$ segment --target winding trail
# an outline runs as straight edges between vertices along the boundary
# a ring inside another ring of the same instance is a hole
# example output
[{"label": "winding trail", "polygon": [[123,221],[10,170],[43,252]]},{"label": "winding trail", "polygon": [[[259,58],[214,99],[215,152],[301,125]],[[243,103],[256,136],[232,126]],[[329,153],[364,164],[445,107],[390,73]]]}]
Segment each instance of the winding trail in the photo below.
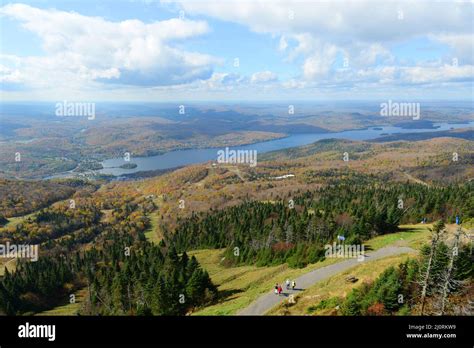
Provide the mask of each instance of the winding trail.
[{"label": "winding trail", "polygon": [[416,183],[421,184],[425,186],[430,187],[430,185],[422,180],[417,178],[406,172],[401,172],[410,180],[411,180]]},{"label": "winding trail", "polygon": [[[290,294],[297,294],[320,281],[356,266],[362,262],[368,262],[399,254],[410,253],[416,252],[417,251],[409,247],[399,246],[388,246],[366,254],[363,261],[358,261],[357,258],[349,259],[326,266],[309,272],[296,279],[296,290],[288,290],[284,289],[283,294],[279,296],[273,293],[273,289],[266,294],[261,296],[248,306],[239,312],[238,315],[262,315],[279,303],[282,302],[288,298]],[[284,287],[284,278],[281,283]]]}]

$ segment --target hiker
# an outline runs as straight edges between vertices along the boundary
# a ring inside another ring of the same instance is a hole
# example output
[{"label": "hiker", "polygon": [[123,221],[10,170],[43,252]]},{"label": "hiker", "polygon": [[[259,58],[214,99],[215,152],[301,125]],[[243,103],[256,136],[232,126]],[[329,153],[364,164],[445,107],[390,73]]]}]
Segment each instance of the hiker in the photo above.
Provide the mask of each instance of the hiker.
[{"label": "hiker", "polygon": [[295,290],[296,284],[295,280],[293,280],[292,283],[292,289]]},{"label": "hiker", "polygon": [[282,291],[282,287],[280,286],[278,286],[278,295],[281,295]]},{"label": "hiker", "polygon": [[290,286],[290,281],[288,278],[286,281],[286,289],[289,290]]},{"label": "hiker", "polygon": [[279,286],[277,282],[274,288],[275,295],[276,294],[278,294],[278,290]]}]

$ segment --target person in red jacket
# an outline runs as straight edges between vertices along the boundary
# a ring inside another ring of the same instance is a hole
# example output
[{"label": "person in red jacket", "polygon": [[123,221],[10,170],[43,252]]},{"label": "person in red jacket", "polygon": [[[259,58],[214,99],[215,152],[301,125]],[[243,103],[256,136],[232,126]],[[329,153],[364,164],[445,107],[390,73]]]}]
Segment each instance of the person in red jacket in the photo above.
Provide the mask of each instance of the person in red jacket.
[{"label": "person in red jacket", "polygon": [[278,287],[278,295],[281,295],[282,291],[282,288],[280,284]]}]

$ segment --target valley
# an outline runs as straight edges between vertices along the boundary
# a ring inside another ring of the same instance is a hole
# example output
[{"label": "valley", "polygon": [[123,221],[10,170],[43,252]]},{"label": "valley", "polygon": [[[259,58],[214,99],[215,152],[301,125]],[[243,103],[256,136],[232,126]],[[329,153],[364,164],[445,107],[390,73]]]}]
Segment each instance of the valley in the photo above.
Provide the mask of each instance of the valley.
[{"label": "valley", "polygon": [[[294,105],[296,112],[288,115],[288,105],[278,103],[274,105],[243,105],[239,106],[223,104],[208,105],[194,104],[187,106],[185,114],[180,114],[177,106],[164,103],[124,104],[98,103],[97,108],[97,117],[91,120],[84,117],[59,117],[54,114],[54,104],[42,103],[22,108],[15,104],[3,103],[0,115],[0,175],[5,178],[37,179],[63,177],[76,178],[113,179],[113,175],[131,174],[136,172],[168,169],[217,159],[216,151],[227,146],[257,150],[259,154],[267,152],[309,144],[321,139],[338,138],[361,140],[393,141],[404,136],[422,141],[424,132],[430,134],[423,139],[446,136],[472,139],[472,124],[474,116],[470,105],[459,104],[457,108],[432,103],[424,106],[425,112],[421,120],[407,120],[401,117],[382,117],[376,111],[378,106],[373,103],[361,103],[357,106],[348,107],[344,103],[333,105],[300,103]],[[138,168],[112,168],[137,164]],[[124,161],[124,156],[130,156],[131,162]]]},{"label": "valley", "polygon": [[[336,139],[325,139],[308,145],[266,153],[259,157],[258,166],[204,163],[187,166],[154,177],[123,181],[55,179],[40,182],[2,179],[0,188],[3,216],[6,221],[0,229],[1,242],[40,244],[40,262],[4,262],[2,299],[17,307],[2,307],[7,313],[49,315],[103,314],[136,315],[164,314],[221,315],[253,314],[306,315],[340,314],[335,308],[351,290],[376,281],[385,270],[409,260],[421,258],[420,250],[429,244],[434,222],[444,219],[452,234],[455,216],[462,216],[463,232],[469,235],[473,219],[473,146],[471,140],[449,137],[416,141],[370,142]],[[368,256],[381,250],[396,250],[371,261],[340,268],[348,260],[324,257],[324,244],[332,244],[337,235],[343,234],[348,244],[364,243]],[[325,267],[336,267],[322,278],[304,284],[304,291],[298,291],[292,304],[286,303],[287,297],[274,303],[273,285],[288,279],[300,279]],[[31,275],[35,269],[52,283],[42,290],[33,290],[39,279]],[[267,295],[273,302],[257,312],[250,308]],[[360,280],[347,285],[344,280],[349,275]],[[186,271],[188,262],[194,262],[193,272]],[[453,152],[458,153],[458,161],[451,160]],[[462,245],[469,245],[469,239],[462,238]],[[398,208],[401,197],[406,208]],[[71,294],[78,302],[68,303]],[[10,189],[15,186],[16,194],[12,197]],[[349,161],[344,161],[344,153],[349,153]],[[459,301],[468,296],[461,291]],[[48,269],[59,272],[42,274]],[[187,273],[190,279],[182,283]],[[96,270],[91,273],[86,266]],[[445,240],[452,244],[452,237]]]},{"label": "valley", "polygon": [[207,1],[144,0],[92,1],[42,0],[4,0],[0,8],[0,348],[46,344],[61,346],[240,346],[396,346],[471,346],[474,311],[474,42],[472,1],[243,0]]}]

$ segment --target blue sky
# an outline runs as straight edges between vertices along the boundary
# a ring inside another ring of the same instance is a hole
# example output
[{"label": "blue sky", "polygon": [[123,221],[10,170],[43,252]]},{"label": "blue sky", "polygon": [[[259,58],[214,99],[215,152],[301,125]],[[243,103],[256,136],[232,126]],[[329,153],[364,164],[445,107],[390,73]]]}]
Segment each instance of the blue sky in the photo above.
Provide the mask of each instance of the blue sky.
[{"label": "blue sky", "polygon": [[473,4],[468,2],[390,1],[365,0],[303,1],[274,0],[180,1],[39,1],[4,2],[0,8],[1,30],[0,80],[3,100],[132,100],[141,101],[210,100],[257,100],[398,99],[473,99]]}]

